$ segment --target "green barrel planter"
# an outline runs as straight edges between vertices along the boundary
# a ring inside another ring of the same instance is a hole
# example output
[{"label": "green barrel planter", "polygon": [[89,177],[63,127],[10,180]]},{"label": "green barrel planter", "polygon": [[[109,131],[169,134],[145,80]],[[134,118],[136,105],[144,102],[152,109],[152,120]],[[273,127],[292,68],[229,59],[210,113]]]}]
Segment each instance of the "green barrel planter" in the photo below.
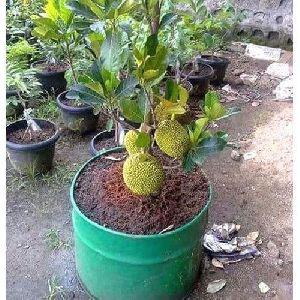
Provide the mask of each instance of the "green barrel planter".
[{"label": "green barrel planter", "polygon": [[212,192],[209,186],[209,198],[207,203],[200,213],[192,220],[183,226],[172,231],[161,234],[143,235],[136,235],[123,233],[106,228],[88,219],[79,209],[74,200],[76,181],[85,166],[102,155],[123,150],[119,149],[110,149],[90,159],[79,171],[73,180],[70,190],[70,197],[72,205],[72,217],[75,240],[75,256],[76,266],[80,281],[89,294],[97,299],[110,300],[180,300],[189,293],[198,276],[203,252],[202,241],[208,218],[208,209],[210,205]]}]

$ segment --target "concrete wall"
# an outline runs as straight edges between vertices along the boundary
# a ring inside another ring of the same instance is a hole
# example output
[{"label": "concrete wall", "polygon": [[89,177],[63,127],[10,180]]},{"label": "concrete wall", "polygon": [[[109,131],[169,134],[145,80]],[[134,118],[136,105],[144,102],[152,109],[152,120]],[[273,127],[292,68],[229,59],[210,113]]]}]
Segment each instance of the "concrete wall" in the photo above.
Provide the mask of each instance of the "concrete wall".
[{"label": "concrete wall", "polygon": [[[292,47],[293,41],[293,7],[292,0],[232,0],[231,3],[232,3],[247,16],[242,23],[239,33],[240,36],[251,37],[255,40],[264,44],[277,47],[289,48]],[[206,3],[209,10],[214,11],[218,9],[226,0],[205,0]]]}]

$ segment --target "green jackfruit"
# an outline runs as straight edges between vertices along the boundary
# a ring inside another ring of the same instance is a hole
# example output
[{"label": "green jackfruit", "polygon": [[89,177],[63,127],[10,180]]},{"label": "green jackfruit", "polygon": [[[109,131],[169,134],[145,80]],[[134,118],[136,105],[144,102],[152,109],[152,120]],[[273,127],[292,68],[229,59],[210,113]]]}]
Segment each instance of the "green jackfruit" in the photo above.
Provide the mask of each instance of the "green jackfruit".
[{"label": "green jackfruit", "polygon": [[190,146],[190,139],[187,131],[178,121],[174,120],[166,120],[161,122],[158,126],[157,130],[155,132],[155,139],[157,144],[161,151],[174,158],[182,158],[185,153],[189,150]]},{"label": "green jackfruit", "polygon": [[136,146],[136,144],[135,143],[138,136],[138,133],[136,131],[132,130],[131,130],[127,132],[124,138],[124,145],[128,153],[131,154],[139,153],[140,152],[140,148]]},{"label": "green jackfruit", "polygon": [[151,155],[147,153],[137,153],[129,156],[124,163],[123,168],[123,178],[126,185],[133,193],[143,196],[148,196],[157,193],[161,188],[164,182],[165,174],[162,166],[158,159]]}]

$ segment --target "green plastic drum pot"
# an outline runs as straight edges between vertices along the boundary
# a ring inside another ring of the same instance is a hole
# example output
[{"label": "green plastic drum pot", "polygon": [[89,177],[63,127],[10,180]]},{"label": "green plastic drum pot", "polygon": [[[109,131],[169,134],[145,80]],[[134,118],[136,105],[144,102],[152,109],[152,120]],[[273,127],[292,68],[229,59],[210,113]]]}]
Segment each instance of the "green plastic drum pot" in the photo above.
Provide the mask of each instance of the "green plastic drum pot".
[{"label": "green plastic drum pot", "polygon": [[198,276],[203,252],[202,241],[207,223],[208,211],[211,200],[211,187],[209,187],[209,199],[202,211],[186,224],[174,230],[160,234],[142,235],[127,234],[109,229],[90,220],[80,211],[75,201],[75,191],[77,178],[88,164],[103,155],[123,151],[123,148],[113,148],[90,159],[79,171],[73,180],[70,190],[70,195],[72,206],[72,217],[75,240],[75,253],[76,267],[80,281],[89,294],[97,299],[110,300],[180,300],[189,293]]}]

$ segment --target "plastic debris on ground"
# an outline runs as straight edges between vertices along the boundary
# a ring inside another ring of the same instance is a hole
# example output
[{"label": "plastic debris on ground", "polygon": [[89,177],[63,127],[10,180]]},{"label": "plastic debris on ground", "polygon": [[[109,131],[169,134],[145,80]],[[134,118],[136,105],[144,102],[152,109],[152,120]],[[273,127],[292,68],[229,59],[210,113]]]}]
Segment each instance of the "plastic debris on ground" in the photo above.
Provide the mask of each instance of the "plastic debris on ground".
[{"label": "plastic debris on ground", "polygon": [[263,282],[260,282],[259,285],[260,292],[264,294],[268,292],[270,289],[268,285]]},{"label": "plastic debris on ground", "polygon": [[226,280],[222,279],[218,279],[220,280],[215,280],[209,283],[207,289],[207,293],[212,293],[210,294],[216,293],[225,287],[226,283]]},{"label": "plastic debris on ground", "polygon": [[243,154],[243,158],[244,160],[248,160],[252,159],[256,157],[256,152],[252,151],[253,152],[248,152]]},{"label": "plastic debris on ground", "polygon": [[251,259],[256,257],[260,255],[260,253],[256,246],[257,243],[259,243],[258,239],[259,235],[259,231],[251,232],[245,237],[240,237],[236,236],[241,226],[233,223],[224,223],[220,225],[214,224],[210,230],[204,235],[204,240],[203,244],[208,253],[211,258],[215,258],[219,262],[223,264],[235,263],[247,259]]},{"label": "plastic debris on ground", "polygon": [[258,78],[258,76],[256,75],[246,74],[244,73],[240,75],[240,77],[243,81],[244,84],[249,85],[250,85],[256,82]]},{"label": "plastic debris on ground", "polygon": [[264,60],[277,61],[280,59],[282,50],[279,48],[272,48],[270,47],[257,45],[249,43],[246,47],[245,54],[246,55],[253,58],[258,59]]},{"label": "plastic debris on ground", "polygon": [[274,93],[276,97],[277,98],[273,100],[281,101],[285,101],[292,100],[293,98],[293,76],[291,75],[280,83],[273,91],[273,95]]},{"label": "plastic debris on ground", "polygon": [[289,64],[285,63],[273,63],[269,65],[266,71],[267,74],[273,77],[281,79],[284,79],[291,75],[292,75],[293,71],[291,66]]}]

